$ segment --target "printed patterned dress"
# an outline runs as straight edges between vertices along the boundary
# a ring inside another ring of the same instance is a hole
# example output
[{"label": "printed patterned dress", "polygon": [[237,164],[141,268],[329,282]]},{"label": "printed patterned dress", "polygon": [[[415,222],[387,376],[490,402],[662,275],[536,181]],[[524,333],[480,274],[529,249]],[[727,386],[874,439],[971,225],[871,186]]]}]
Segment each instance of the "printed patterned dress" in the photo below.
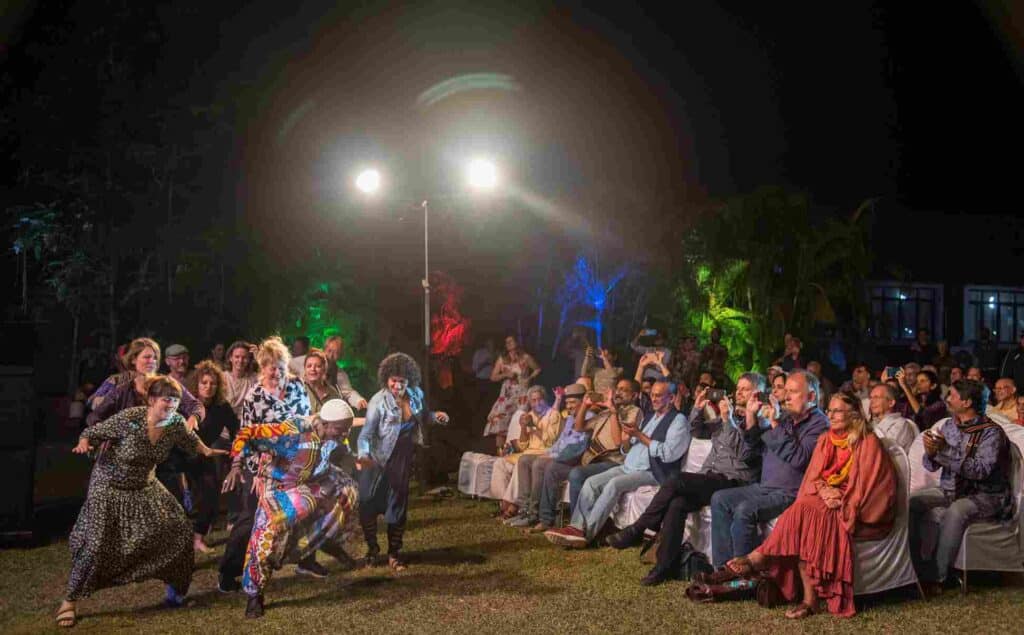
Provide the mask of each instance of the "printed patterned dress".
[{"label": "printed patterned dress", "polygon": [[69,539],[72,567],[65,598],[72,601],[81,599],[100,589],[155,578],[169,584],[182,596],[189,588],[194,562],[192,524],[176,500],[153,475],[154,467],[166,459],[172,447],[181,448],[191,455],[195,454],[199,437],[186,429],[184,418],[175,413],[156,444],[151,443],[147,433],[147,407],[133,407],[122,411],[110,418],[86,429],[81,436],[96,444],[111,442],[97,459],[87,495]]},{"label": "printed patterned dress", "polygon": [[523,358],[515,362],[506,362],[503,358],[499,358],[498,364],[502,370],[511,371],[516,377],[505,379],[502,384],[499,396],[493,405],[487,418],[487,424],[482,436],[492,436],[506,433],[513,415],[525,397],[528,386],[526,382],[518,379],[528,373],[528,365]]},{"label": "printed patterned dress", "polygon": [[286,556],[300,560],[319,549],[338,550],[350,538],[355,529],[358,492],[355,481],[329,461],[331,453],[337,446],[337,441],[320,439],[308,422],[298,417],[295,423],[289,422],[252,425],[240,430],[232,446],[232,457],[258,453],[272,457],[263,470],[266,486],[260,498],[245,560],[242,583],[244,591],[251,596],[262,593],[270,579],[272,571],[280,567]]}]

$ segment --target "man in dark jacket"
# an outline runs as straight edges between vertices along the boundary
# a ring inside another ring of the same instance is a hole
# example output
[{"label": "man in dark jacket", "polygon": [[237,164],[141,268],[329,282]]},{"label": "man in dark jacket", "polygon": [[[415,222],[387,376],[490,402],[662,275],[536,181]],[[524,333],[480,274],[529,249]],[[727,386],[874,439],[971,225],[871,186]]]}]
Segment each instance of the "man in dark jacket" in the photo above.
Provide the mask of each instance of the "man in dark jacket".
[{"label": "man in dark jacket", "polygon": [[804,370],[794,370],[786,380],[786,414],[763,423],[758,420],[748,421],[744,442],[762,451],[762,467],[760,483],[718,491],[711,498],[713,563],[716,568],[722,567],[731,558],[749,553],[759,546],[758,525],[776,517],[793,503],[819,436],[829,428],[829,419],[818,406],[819,384],[814,375]]},{"label": "man in dark jacket", "polygon": [[711,438],[712,448],[699,473],[679,472],[662,485],[644,512],[634,523],[606,540],[613,548],[622,549],[641,543],[646,530],[660,531],[660,540],[657,553],[657,564],[640,583],[644,585],[656,585],[674,576],[679,567],[683,532],[688,514],[699,510],[709,503],[716,491],[750,484],[759,476],[759,456],[756,449],[744,441],[747,420],[757,416],[755,411],[748,409],[748,404],[757,404],[754,394],[766,391],[766,378],[756,373],[744,373],[737,382],[734,408],[728,399],[722,399],[718,405],[722,416],[707,420],[705,413],[707,387],[699,391],[689,419],[692,433],[698,437]]}]

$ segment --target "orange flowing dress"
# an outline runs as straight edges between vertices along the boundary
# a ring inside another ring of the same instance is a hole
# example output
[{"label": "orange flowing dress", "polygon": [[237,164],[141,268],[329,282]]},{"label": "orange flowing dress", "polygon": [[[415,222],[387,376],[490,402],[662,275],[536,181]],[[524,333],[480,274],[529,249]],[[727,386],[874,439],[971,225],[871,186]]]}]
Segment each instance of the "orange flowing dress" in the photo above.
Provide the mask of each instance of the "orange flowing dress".
[{"label": "orange flowing dress", "polygon": [[[892,530],[897,485],[895,468],[876,434],[868,432],[849,449],[846,439],[829,431],[821,435],[806,471],[796,500],[779,518],[774,530],[757,551],[770,558],[768,573],[774,577],[787,601],[797,601],[803,592],[797,562],[804,562],[818,597],[824,600],[830,613],[845,617],[854,616],[853,544],[854,540],[878,540]],[[834,509],[827,508],[817,491],[824,486],[837,487],[842,493],[842,504]]]}]

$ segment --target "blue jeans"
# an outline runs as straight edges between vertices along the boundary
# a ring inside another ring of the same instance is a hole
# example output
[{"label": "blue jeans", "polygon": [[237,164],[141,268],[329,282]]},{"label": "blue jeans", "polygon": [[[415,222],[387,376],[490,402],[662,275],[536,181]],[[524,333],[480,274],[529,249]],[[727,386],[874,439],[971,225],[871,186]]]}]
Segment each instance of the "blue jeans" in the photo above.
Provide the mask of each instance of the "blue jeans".
[{"label": "blue jeans", "polygon": [[719,490],[711,497],[712,527],[712,553],[713,565],[717,568],[724,566],[727,561],[734,557],[747,555],[760,545],[758,538],[758,525],[778,516],[794,502],[795,496],[784,490],[763,487],[759,484],[753,484],[748,486]]},{"label": "blue jeans", "polygon": [[571,465],[555,461],[551,461],[545,464],[542,480],[539,509],[538,514],[539,522],[549,526],[554,525],[558,507],[561,501],[562,485],[573,468]]},{"label": "blue jeans", "polygon": [[568,474],[570,503],[570,513],[575,510],[580,493],[585,482],[590,477],[601,473],[619,465],[613,462],[603,461],[605,462],[593,462],[586,465],[581,465],[573,468]]},{"label": "blue jeans", "polygon": [[626,473],[624,467],[617,465],[586,480],[572,517],[572,526],[584,531],[588,541],[593,540],[597,533],[611,515],[621,494],[635,490],[644,485],[658,485],[657,481],[649,470],[638,472]]}]

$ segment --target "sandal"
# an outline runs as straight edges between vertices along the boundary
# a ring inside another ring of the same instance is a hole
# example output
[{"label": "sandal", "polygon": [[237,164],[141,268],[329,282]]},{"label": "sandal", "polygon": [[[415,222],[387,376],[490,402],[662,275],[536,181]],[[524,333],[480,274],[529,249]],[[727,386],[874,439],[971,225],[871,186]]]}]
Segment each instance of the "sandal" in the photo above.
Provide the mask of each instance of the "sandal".
[{"label": "sandal", "polygon": [[747,577],[751,575],[755,572],[753,565],[747,556],[738,556],[727,562],[725,567],[737,574],[738,576]]},{"label": "sandal", "polygon": [[709,586],[720,585],[744,577],[732,569],[727,566],[711,572],[699,572],[693,576],[693,582],[701,583]]},{"label": "sandal", "polygon": [[786,611],[785,616],[788,619],[804,619],[818,613],[819,610],[816,604],[801,604],[797,607]]},{"label": "sandal", "polygon": [[70,628],[76,625],[77,621],[77,617],[76,610],[73,606],[69,606],[58,611],[55,619],[58,626],[64,628]]},{"label": "sandal", "polygon": [[394,556],[389,556],[388,561],[388,565],[391,570],[396,573],[406,571],[408,568],[406,564],[398,558]]}]

